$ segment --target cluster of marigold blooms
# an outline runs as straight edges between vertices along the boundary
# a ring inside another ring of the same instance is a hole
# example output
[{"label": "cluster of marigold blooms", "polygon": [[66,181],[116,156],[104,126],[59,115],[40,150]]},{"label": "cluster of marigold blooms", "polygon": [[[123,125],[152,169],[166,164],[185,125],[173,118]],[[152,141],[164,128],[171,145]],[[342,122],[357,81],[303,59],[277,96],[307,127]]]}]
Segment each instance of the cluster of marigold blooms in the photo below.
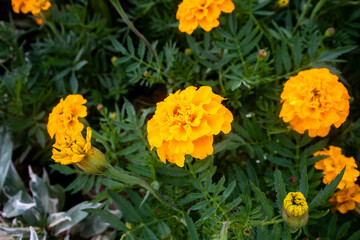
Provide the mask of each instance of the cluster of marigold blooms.
[{"label": "cluster of marigold blooms", "polygon": [[12,5],[14,13],[20,13],[20,11],[24,14],[30,13],[36,17],[35,19],[38,24],[42,24],[43,20],[40,16],[40,12],[46,10],[50,8],[51,4],[49,0],[11,0]]},{"label": "cluster of marigold blooms", "polygon": [[[279,116],[286,122],[289,122],[292,129],[302,134],[307,130],[310,137],[314,137],[318,136],[323,137],[328,134],[332,125],[338,128],[346,119],[349,113],[349,101],[350,97],[347,90],[343,84],[338,81],[338,77],[330,73],[329,69],[323,68],[321,69],[313,69],[302,71],[296,76],[292,77],[284,84],[284,88],[281,95],[282,103],[282,108]],[[330,184],[346,165],[346,169],[342,179],[338,186],[339,191],[332,196],[329,201],[333,203],[332,211],[338,210],[342,213],[355,209],[356,205],[360,203],[360,187],[355,183],[359,174],[354,157],[345,157],[342,153],[341,148],[334,146],[329,146],[329,149],[324,149],[315,153],[314,156],[329,156],[315,163],[315,168],[324,171],[323,184]]]},{"label": "cluster of marigold blooms", "polygon": [[84,128],[84,124],[80,120],[87,116],[87,108],[84,104],[88,101],[81,95],[78,94],[74,95],[68,95],[65,100],[61,99],[59,103],[55,106],[49,116],[47,127],[47,130],[51,138],[55,137],[55,143],[53,146],[52,154],[52,159],[64,165],[75,164],[84,171],[95,174],[100,174],[106,169],[107,163],[105,156],[101,151],[91,145],[91,140],[92,132],[89,126],[86,129],[86,139],[83,137],[82,132]]}]

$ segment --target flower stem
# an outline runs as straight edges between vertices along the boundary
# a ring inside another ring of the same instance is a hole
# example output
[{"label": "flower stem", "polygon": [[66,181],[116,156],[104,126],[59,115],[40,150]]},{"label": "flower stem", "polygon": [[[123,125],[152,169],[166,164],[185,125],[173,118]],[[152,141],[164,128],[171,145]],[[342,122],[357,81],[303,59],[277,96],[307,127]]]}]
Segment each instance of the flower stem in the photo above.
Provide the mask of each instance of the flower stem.
[{"label": "flower stem", "polygon": [[137,184],[144,188],[154,195],[154,197],[158,199],[160,202],[176,211],[180,211],[178,208],[173,205],[169,203],[147,182],[143,179],[129,172],[128,172],[121,170],[121,171],[116,169],[110,165],[109,165],[107,169],[103,174],[105,176],[117,181],[121,182],[125,184],[133,185]]},{"label": "flower stem", "polygon": [[158,62],[157,56],[151,45],[147,39],[139,32],[129,19],[126,14],[118,0],[110,0],[110,1],[117,11],[121,17],[127,25],[145,44],[153,56],[156,62]]},{"label": "flower stem", "polygon": [[306,12],[307,13],[309,6],[311,2],[311,0],[308,0],[302,13],[300,16],[298,21],[292,32],[292,33],[296,33],[295,32],[300,25],[302,21],[302,20],[305,16]]}]

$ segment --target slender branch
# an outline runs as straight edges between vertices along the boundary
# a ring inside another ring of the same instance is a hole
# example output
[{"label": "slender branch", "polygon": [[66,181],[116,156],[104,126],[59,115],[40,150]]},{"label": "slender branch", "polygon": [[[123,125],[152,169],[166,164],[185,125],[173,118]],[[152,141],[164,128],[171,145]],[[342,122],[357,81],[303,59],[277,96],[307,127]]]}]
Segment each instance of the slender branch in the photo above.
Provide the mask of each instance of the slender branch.
[{"label": "slender branch", "polygon": [[156,62],[158,62],[158,59],[156,54],[148,40],[139,32],[129,19],[126,14],[118,0],[110,0],[110,1],[113,5],[121,17],[130,29],[143,41],[153,56]]},{"label": "slender branch", "polygon": [[307,13],[309,6],[311,2],[311,0],[308,0],[304,9],[301,15],[300,16],[298,21],[296,25],[293,29],[292,33],[295,33],[296,29],[300,26],[301,23],[303,18],[304,18],[306,13]]}]

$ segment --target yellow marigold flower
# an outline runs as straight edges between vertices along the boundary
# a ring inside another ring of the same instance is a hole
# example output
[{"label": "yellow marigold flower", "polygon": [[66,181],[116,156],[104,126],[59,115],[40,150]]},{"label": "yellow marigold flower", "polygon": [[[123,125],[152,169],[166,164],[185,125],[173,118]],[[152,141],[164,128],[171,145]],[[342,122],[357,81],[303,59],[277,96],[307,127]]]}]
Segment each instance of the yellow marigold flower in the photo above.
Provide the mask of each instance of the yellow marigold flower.
[{"label": "yellow marigold flower", "polygon": [[296,232],[299,228],[307,224],[308,220],[308,205],[304,196],[301,192],[289,192],[285,198],[283,202],[282,216],[285,221],[289,227],[292,233]]},{"label": "yellow marigold flower", "polygon": [[324,68],[320,69],[313,69],[299,72],[297,76],[292,77],[285,83],[283,91],[281,95],[282,103],[282,108],[279,117],[283,118],[283,122],[289,122],[292,129],[302,134],[307,130],[310,137],[320,136],[323,137],[327,135],[330,129],[331,125],[333,125],[337,128],[345,121],[349,113],[349,95],[347,90],[342,83],[338,81],[338,77],[330,73],[328,69]]},{"label": "yellow marigold flower", "polygon": [[219,23],[218,19],[221,13],[221,12],[230,13],[236,8],[231,0],[183,0],[183,2],[179,4],[177,13],[176,14],[176,19],[179,20],[179,29],[181,32],[185,32],[190,35],[196,29],[198,25],[206,31],[210,31],[212,28],[217,27]]},{"label": "yellow marigold flower", "polygon": [[68,95],[65,100],[61,99],[58,105],[54,107],[52,111],[49,115],[49,120],[47,126],[47,130],[51,138],[57,135],[62,134],[69,130],[74,131],[81,132],[85,126],[79,122],[78,117],[82,118],[87,116],[87,107],[83,105],[88,101],[81,95],[77,94],[75,95]]},{"label": "yellow marigold flower", "polygon": [[313,154],[316,156],[323,155],[328,157],[315,163],[315,168],[323,170],[324,177],[323,178],[323,184],[329,184],[340,172],[346,165],[346,169],[342,179],[336,188],[342,189],[348,187],[354,186],[360,171],[356,170],[357,166],[353,157],[347,157],[342,154],[341,148],[334,146],[330,146],[329,149],[323,149],[323,151],[319,151]]},{"label": "yellow marigold flower", "polygon": [[289,3],[289,0],[278,0],[277,5],[278,7],[282,8],[286,7]]},{"label": "yellow marigold flower", "polygon": [[56,137],[56,142],[53,146],[52,157],[56,162],[60,162],[61,164],[66,165],[75,163],[78,167],[85,171],[89,173],[95,174],[99,174],[103,172],[107,169],[107,161],[105,155],[99,150],[91,145],[91,139],[92,133],[91,129],[87,126],[87,132],[86,139],[83,137],[80,131],[69,131]]},{"label": "yellow marigold flower", "polygon": [[50,1],[48,0],[12,0],[12,4],[13,10],[15,13],[20,13],[20,11],[25,14],[30,12],[34,15],[36,16],[39,15],[42,10],[47,10],[51,5]]},{"label": "yellow marigold flower", "polygon": [[203,159],[208,155],[213,154],[213,135],[217,135],[221,131],[225,133],[230,132],[231,128],[230,124],[233,120],[233,114],[220,102],[225,99],[218,95],[213,93],[211,87],[207,86],[203,86],[198,89],[196,87],[190,86],[184,90],[171,94],[162,102],[157,103],[157,108],[153,117],[147,124],[148,139],[151,149],[157,147],[157,153],[161,161],[165,163],[167,159],[169,162],[176,163],[180,168],[184,166],[185,155],[190,154],[193,158]]},{"label": "yellow marigold flower", "polygon": [[356,206],[356,204],[360,204],[360,186],[356,184],[350,187],[342,189],[334,193],[332,197],[328,200],[333,203],[333,207],[331,209],[333,213],[337,210],[343,214],[350,210],[354,210]]}]

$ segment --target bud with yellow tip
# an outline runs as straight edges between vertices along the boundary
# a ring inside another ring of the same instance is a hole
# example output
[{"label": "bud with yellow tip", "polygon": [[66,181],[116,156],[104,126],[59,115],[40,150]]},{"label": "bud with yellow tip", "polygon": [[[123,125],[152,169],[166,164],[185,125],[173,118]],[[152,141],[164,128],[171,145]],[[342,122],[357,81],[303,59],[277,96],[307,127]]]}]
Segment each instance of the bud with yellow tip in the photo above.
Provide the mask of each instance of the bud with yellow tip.
[{"label": "bud with yellow tip", "polygon": [[308,205],[304,196],[301,192],[289,192],[285,198],[283,202],[282,216],[285,221],[290,229],[291,232],[294,233],[303,226],[307,225],[308,219]]}]

